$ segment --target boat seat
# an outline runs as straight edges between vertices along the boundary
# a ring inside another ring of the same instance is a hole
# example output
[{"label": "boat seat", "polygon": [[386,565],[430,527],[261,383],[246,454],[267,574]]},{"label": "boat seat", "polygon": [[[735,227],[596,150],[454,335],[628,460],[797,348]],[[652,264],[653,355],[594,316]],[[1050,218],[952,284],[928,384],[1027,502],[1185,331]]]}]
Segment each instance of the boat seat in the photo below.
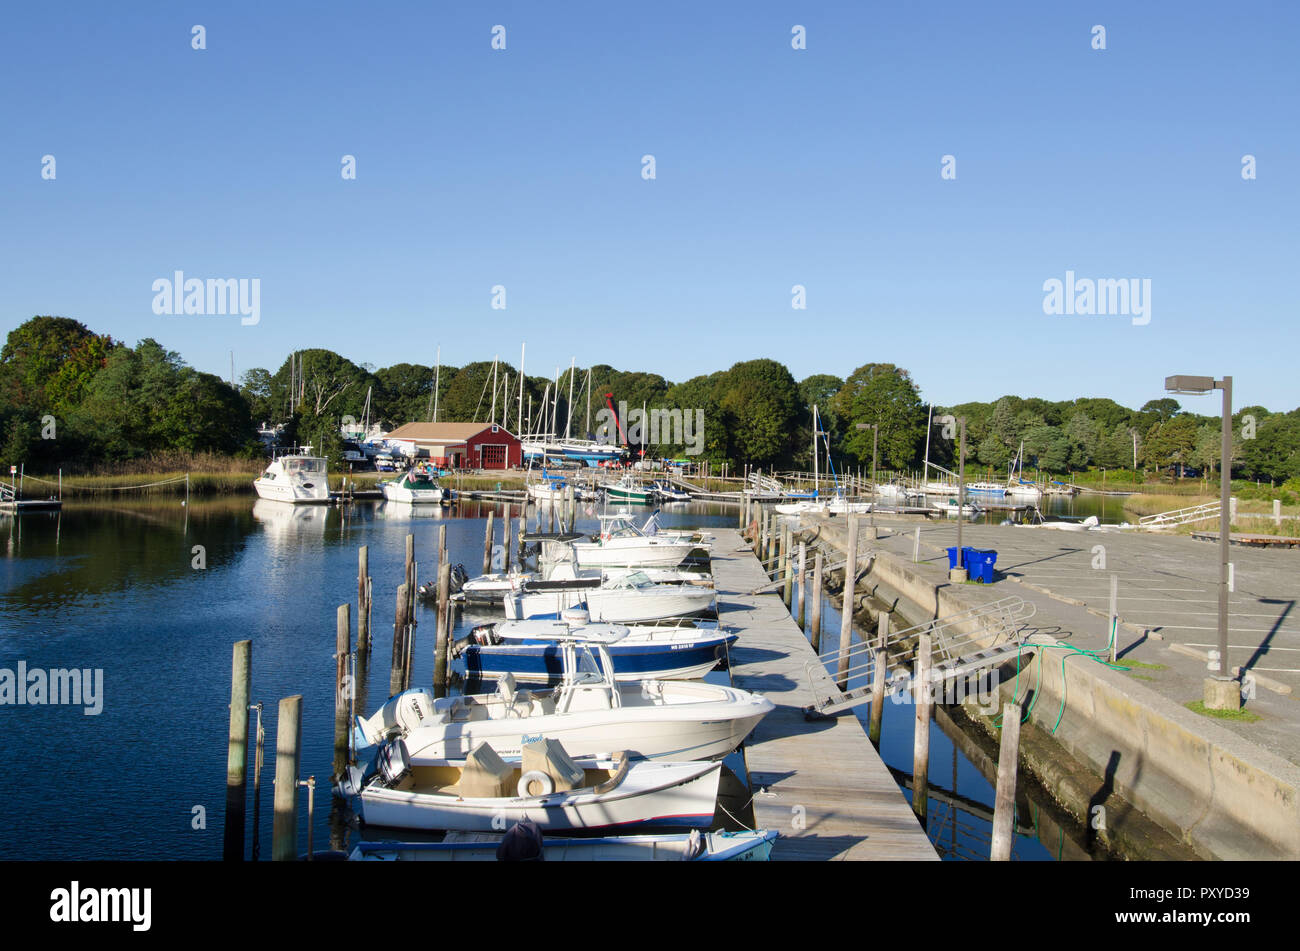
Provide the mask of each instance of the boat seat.
[{"label": "boat seat", "polygon": [[504,762],[498,754],[485,742],[480,742],[470,753],[462,770],[458,786],[459,795],[464,798],[493,798],[509,796],[513,794],[509,781],[513,778],[514,768]]},{"label": "boat seat", "polygon": [[517,696],[517,683],[512,673],[506,671],[497,681],[496,691],[498,696],[507,706],[511,706],[516,702]]}]

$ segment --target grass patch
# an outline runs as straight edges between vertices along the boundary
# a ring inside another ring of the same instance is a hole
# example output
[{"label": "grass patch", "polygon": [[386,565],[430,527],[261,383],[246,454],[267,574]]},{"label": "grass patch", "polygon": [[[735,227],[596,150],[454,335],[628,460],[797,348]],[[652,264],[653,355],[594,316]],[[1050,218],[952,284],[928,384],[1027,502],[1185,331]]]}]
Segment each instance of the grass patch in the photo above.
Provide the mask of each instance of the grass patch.
[{"label": "grass patch", "polygon": [[1164,670],[1167,666],[1159,664],[1151,664],[1131,659],[1116,659],[1116,665],[1131,669]]},{"label": "grass patch", "polygon": [[1206,708],[1203,701],[1198,700],[1184,704],[1188,709],[1201,715],[1223,720],[1252,723],[1260,721],[1261,716],[1245,709],[1233,710],[1214,710]]},{"label": "grass patch", "polygon": [[1154,678],[1142,674],[1138,674],[1134,673],[1136,674],[1132,674],[1132,679],[1136,679],[1150,682],[1154,682]]}]

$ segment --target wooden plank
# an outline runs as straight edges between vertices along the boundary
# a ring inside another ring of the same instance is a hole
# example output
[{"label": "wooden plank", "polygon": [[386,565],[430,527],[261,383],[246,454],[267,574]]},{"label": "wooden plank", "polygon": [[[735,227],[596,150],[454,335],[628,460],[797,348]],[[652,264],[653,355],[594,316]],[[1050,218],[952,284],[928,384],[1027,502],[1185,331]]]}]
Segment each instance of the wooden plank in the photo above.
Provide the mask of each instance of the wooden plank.
[{"label": "wooden plank", "polygon": [[757,826],[780,832],[771,857],[790,860],[937,860],[937,855],[888,769],[872,746],[860,721],[854,716],[808,722],[802,710],[814,701],[805,665],[818,662],[812,648],[777,594],[748,594],[764,580],[764,572],[750,551],[735,551],[741,542],[735,530],[721,529],[713,548],[713,570],[722,622],[741,636],[732,651],[731,678],[735,686],[761,693],[777,706],[759,725],[743,747]]}]

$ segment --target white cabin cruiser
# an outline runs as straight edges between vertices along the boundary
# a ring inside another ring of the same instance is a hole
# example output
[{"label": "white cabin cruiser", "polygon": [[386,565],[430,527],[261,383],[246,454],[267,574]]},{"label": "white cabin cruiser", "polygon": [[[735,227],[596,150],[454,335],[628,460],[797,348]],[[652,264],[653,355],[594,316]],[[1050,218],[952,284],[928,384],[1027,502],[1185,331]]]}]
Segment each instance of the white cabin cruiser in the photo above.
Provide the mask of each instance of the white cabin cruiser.
[{"label": "white cabin cruiser", "polygon": [[605,623],[631,623],[683,617],[716,616],[714,588],[690,583],[668,584],[654,582],[644,571],[632,571],[603,579],[598,586],[557,586],[542,590],[525,590],[513,593],[504,599],[506,618],[513,620],[559,616],[566,609],[585,605],[593,621]]},{"label": "white cabin cruiser", "polygon": [[579,568],[628,566],[633,567],[675,567],[683,563],[700,545],[694,541],[658,535],[647,535],[637,526],[630,515],[602,515],[601,520],[601,534],[596,540],[589,542],[572,542],[572,548]]},{"label": "white cabin cruiser", "polygon": [[330,499],[326,458],[303,455],[285,455],[274,459],[253,483],[259,498],[294,504],[313,504],[328,503]]},{"label": "white cabin cruiser", "polygon": [[440,504],[449,497],[450,493],[446,490],[431,476],[422,470],[413,468],[408,470],[395,480],[381,482],[379,486],[386,500],[412,504]]},{"label": "white cabin cruiser", "polygon": [[449,759],[462,759],[484,741],[501,756],[520,756],[525,742],[541,737],[556,739],[573,757],[592,756],[623,750],[635,757],[678,760],[719,759],[734,750],[775,705],[764,697],[738,689],[699,681],[645,681],[619,684],[613,679],[614,661],[602,645],[564,643],[563,650],[563,680],[557,688],[534,691],[517,691],[513,675],[498,681],[496,693],[435,699],[428,688],[411,689],[393,697],[368,719],[357,721],[357,749],[401,736],[414,766]]}]

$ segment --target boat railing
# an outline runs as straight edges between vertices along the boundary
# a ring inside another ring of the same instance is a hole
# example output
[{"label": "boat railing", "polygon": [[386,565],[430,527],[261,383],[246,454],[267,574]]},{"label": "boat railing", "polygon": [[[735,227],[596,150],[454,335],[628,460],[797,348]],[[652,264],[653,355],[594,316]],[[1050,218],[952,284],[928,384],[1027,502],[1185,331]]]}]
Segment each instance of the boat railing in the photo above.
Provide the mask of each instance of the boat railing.
[{"label": "boat railing", "polygon": [[[1036,614],[1036,605],[1018,596],[1008,596],[981,606],[891,632],[882,640],[877,636],[851,645],[843,652],[838,648],[823,653],[804,666],[815,700],[809,709],[825,715],[870,701],[878,648],[885,648],[887,681],[893,694],[910,689],[922,633],[931,635],[932,678],[945,682],[1002,662],[1020,652],[1030,631],[1026,622]],[[837,669],[833,678],[827,669],[833,665]]]}]

